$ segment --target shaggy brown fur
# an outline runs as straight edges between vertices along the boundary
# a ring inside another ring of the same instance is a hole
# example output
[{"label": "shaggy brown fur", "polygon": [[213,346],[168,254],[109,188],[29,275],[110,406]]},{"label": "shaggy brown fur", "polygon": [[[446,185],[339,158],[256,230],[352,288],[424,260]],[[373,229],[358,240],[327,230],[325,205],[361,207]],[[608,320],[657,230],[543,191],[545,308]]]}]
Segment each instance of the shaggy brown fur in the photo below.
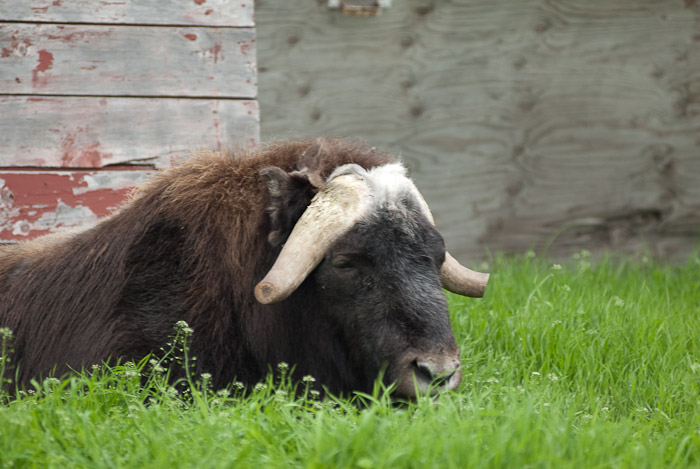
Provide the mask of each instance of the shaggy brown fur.
[{"label": "shaggy brown fur", "polygon": [[[261,169],[274,165],[289,173],[307,168],[307,175],[298,175],[298,183],[328,176],[336,166],[354,162],[366,168],[394,161],[393,157],[356,142],[328,139],[272,144],[244,152],[227,154],[206,153],[195,156],[181,165],[162,172],[141,188],[119,212],[88,229],[72,233],[51,235],[0,249],[0,327],[9,327],[15,333],[14,362],[18,367],[18,381],[26,384],[30,378],[45,376],[55,367],[57,374],[112,358],[138,359],[164,346],[177,320],[185,320],[194,330],[191,353],[198,357],[198,370],[213,373],[215,386],[223,386],[235,377],[249,383],[260,378],[280,356],[300,357],[308,352],[301,340],[281,350],[274,340],[289,333],[290,327],[306,327],[288,321],[302,321],[302,316],[279,321],[271,318],[286,314],[283,305],[263,307],[253,299],[253,286],[264,276],[279,252],[279,246],[316,191],[308,182],[299,200],[271,201],[268,189],[260,175]],[[287,209],[270,207],[271,202],[288,205]],[[323,331],[307,330],[311,335]]]}]

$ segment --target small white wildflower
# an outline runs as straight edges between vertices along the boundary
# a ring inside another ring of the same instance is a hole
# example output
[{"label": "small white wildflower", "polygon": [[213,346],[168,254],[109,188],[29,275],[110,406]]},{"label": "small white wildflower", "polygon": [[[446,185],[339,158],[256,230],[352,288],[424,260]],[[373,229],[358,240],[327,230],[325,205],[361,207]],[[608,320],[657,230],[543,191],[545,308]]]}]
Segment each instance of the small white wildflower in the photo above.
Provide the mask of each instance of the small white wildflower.
[{"label": "small white wildflower", "polygon": [[623,300],[617,296],[613,296],[613,299],[615,306],[620,307],[624,306],[625,303],[624,300]]},{"label": "small white wildflower", "polygon": [[549,373],[547,376],[550,381],[555,382],[559,380],[559,376],[553,373]]},{"label": "small white wildflower", "polygon": [[591,256],[591,252],[589,250],[583,249],[581,252],[581,257],[584,258],[589,258]]},{"label": "small white wildflower", "polygon": [[95,364],[91,365],[91,370],[94,374],[95,373],[99,371],[101,367],[99,364]]},{"label": "small white wildflower", "polygon": [[157,373],[162,373],[166,370],[159,363],[156,359],[149,359],[149,364],[154,372]]},{"label": "small white wildflower", "polygon": [[218,391],[217,392],[217,396],[223,398],[227,397],[230,395],[230,391],[226,389],[222,389]]},{"label": "small white wildflower", "polygon": [[491,377],[484,382],[489,383],[495,384],[500,382],[499,378]]},{"label": "small white wildflower", "polygon": [[533,376],[537,377],[541,376],[541,373],[536,371],[534,371],[530,374]]},{"label": "small white wildflower", "polygon": [[50,378],[45,378],[44,383],[45,386],[56,386],[60,384],[60,382],[57,378],[53,377],[48,377]]},{"label": "small white wildflower", "polygon": [[549,407],[550,405],[550,403],[543,403],[543,407]]},{"label": "small white wildflower", "polygon": [[313,399],[318,399],[320,396],[320,392],[316,390],[311,390],[309,393],[310,397]]},{"label": "small white wildflower", "polygon": [[262,391],[268,388],[266,383],[257,383],[254,388],[255,391],[258,392]]},{"label": "small white wildflower", "polygon": [[201,379],[206,382],[210,380],[212,376],[210,373],[202,373],[201,375]]},{"label": "small white wildflower", "polygon": [[2,327],[4,328],[0,328],[0,338],[5,339],[11,339],[13,336],[13,334],[10,328],[6,327]]},{"label": "small white wildflower", "polygon": [[566,291],[564,292],[569,292],[571,291],[571,287],[568,285],[566,284],[562,286],[562,290]]},{"label": "small white wildflower", "polygon": [[560,320],[556,320],[552,323],[552,327],[562,324],[562,321]]},{"label": "small white wildflower", "polygon": [[551,270],[553,270],[557,271],[562,270],[562,266],[559,264],[554,264],[551,266]]},{"label": "small white wildflower", "polygon": [[280,398],[286,398],[287,396],[287,392],[284,390],[277,390],[276,392],[275,390],[275,395],[279,397]]},{"label": "small white wildflower", "polygon": [[604,412],[609,412],[609,407],[605,406],[600,409]]},{"label": "small white wildflower", "polygon": [[536,255],[534,251],[534,250],[531,249],[525,252],[525,258],[527,259],[531,259],[535,257]]},{"label": "small white wildflower", "polygon": [[314,377],[310,375],[305,375],[302,379],[303,382],[306,383],[310,384],[315,382],[316,381]]},{"label": "small white wildflower", "polygon": [[245,387],[244,383],[237,381],[233,383],[233,387],[237,390],[243,390]]},{"label": "small white wildflower", "polygon": [[181,320],[176,322],[175,326],[175,330],[182,333],[187,336],[191,335],[194,331],[192,328],[190,328],[187,322],[183,320]]},{"label": "small white wildflower", "polygon": [[285,372],[289,369],[289,365],[285,362],[281,362],[277,364],[277,369],[281,372]]}]

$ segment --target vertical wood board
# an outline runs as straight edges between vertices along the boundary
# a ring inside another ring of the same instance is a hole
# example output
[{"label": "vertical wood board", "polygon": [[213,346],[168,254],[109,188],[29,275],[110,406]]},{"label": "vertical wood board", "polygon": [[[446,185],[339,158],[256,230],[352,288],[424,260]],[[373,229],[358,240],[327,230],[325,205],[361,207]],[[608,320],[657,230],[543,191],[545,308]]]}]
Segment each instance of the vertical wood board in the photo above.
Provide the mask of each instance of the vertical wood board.
[{"label": "vertical wood board", "polygon": [[259,139],[259,113],[257,100],[241,100],[140,98],[61,97],[0,96],[0,166],[94,168],[118,164],[144,164],[158,168],[170,166],[175,159],[186,157],[195,150],[235,148],[256,143]]},{"label": "vertical wood board", "polygon": [[3,94],[97,95],[112,96],[171,96],[256,98],[257,90],[254,29],[246,29],[100,26],[84,25],[19,24],[0,24],[0,89]]},{"label": "vertical wood board", "polygon": [[258,53],[263,138],[328,135],[360,136],[381,149],[402,155],[432,209],[450,250],[466,259],[484,257],[486,250],[522,251],[534,247],[565,255],[574,250],[608,248],[636,251],[646,242],[656,254],[681,257],[700,241],[700,5],[690,2],[527,0],[522,2],[457,0],[449,2],[409,0],[394,5],[379,18],[348,18],[301,0],[291,0],[282,6],[268,0],[257,2],[257,36],[265,45]]},{"label": "vertical wood board", "polygon": [[3,0],[0,4],[0,21],[47,22],[70,23],[104,23],[166,25],[195,25],[245,27],[254,27],[253,0],[230,1],[226,0],[133,0],[111,1],[75,0]]}]

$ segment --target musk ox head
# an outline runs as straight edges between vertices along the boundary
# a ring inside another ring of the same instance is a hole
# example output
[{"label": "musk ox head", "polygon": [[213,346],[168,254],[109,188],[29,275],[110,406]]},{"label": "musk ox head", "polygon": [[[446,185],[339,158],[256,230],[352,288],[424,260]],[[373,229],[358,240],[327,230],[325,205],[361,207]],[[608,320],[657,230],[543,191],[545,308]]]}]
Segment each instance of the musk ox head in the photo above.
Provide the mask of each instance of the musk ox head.
[{"label": "musk ox head", "polygon": [[[442,287],[459,294],[476,297],[482,297],[489,275],[472,271],[462,266],[446,252],[442,237],[436,229],[428,206],[400,163],[390,163],[367,170],[357,164],[345,164],[335,169],[325,181],[316,180],[318,191],[295,224],[273,266],[254,290],[259,303],[270,304],[284,301],[303,284],[312,283],[319,315],[339,326],[340,339],[346,348],[355,382],[371,383],[384,370],[384,381],[396,384],[395,393],[406,398],[440,389],[455,389],[461,380],[459,351],[450,325],[447,306]],[[290,175],[272,166],[261,173],[267,183],[272,199],[284,197],[282,188],[289,186]]]}]

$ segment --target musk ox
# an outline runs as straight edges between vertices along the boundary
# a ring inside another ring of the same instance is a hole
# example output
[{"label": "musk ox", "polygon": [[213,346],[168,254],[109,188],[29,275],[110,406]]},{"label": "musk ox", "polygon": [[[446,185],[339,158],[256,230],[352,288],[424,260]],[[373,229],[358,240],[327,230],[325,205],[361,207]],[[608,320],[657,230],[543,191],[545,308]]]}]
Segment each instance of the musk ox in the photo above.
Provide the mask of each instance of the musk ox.
[{"label": "musk ox", "polygon": [[459,353],[449,322],[446,300],[441,287],[466,296],[482,296],[488,276],[465,268],[447,253],[425,201],[407,175],[404,166],[394,158],[364,144],[338,139],[277,143],[234,154],[204,153],[159,174],[139,189],[118,212],[85,229],[49,235],[0,249],[0,326],[14,330],[14,359],[18,381],[25,384],[32,378],[110,360],[140,358],[165,346],[175,322],[185,320],[194,331],[189,350],[197,358],[196,371],[210,373],[213,386],[224,387],[235,379],[252,385],[262,379],[272,366],[283,361],[294,365],[297,376],[310,375],[331,392],[369,391],[381,370],[400,396],[407,397],[436,388],[454,389],[461,380]]}]

